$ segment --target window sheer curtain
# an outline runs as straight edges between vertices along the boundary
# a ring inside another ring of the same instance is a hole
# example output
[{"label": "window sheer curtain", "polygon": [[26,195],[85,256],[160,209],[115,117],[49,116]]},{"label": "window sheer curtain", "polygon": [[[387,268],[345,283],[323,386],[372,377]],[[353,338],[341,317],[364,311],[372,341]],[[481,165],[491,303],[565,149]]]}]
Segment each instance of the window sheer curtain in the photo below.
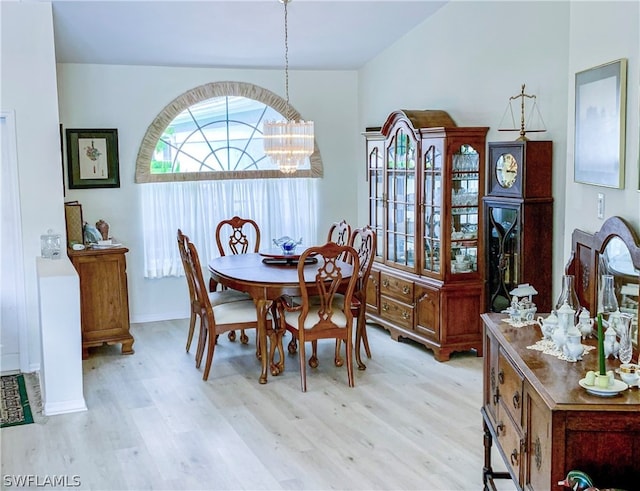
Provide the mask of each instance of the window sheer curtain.
[{"label": "window sheer curtain", "polygon": [[272,239],[287,235],[297,239],[302,238],[305,245],[315,244],[317,240],[317,179],[298,178],[294,179],[279,178],[275,179],[197,181],[141,184],[145,278],[160,278],[170,276],[180,276],[184,273],[176,242],[177,229],[188,235],[198,249],[203,264],[207,263],[208,259],[219,256],[215,239],[215,228],[220,221],[235,215],[255,220],[260,227],[262,248],[270,247]]}]

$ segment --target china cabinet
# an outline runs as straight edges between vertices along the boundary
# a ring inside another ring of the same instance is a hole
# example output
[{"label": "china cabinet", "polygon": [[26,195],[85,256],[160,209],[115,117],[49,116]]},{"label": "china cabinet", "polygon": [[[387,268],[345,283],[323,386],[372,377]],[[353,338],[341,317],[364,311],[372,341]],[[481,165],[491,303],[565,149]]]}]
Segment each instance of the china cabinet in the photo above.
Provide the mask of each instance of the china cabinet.
[{"label": "china cabinet", "polygon": [[509,306],[511,299],[509,293],[520,284],[529,282],[538,292],[535,301],[539,312],[549,312],[552,308],[552,253],[553,231],[552,164],[552,141],[530,141],[526,140],[509,142],[489,142],[488,147],[488,191],[483,200],[486,248],[486,298],[488,311],[500,312]]},{"label": "china cabinet", "polygon": [[82,359],[88,358],[88,348],[105,344],[122,343],[122,354],[133,354],[134,337],[129,333],[130,328],[125,254],[129,251],[124,246],[104,249],[87,249],[79,251],[68,249],[68,255],[79,276],[80,284],[81,306]]},{"label": "china cabinet", "polygon": [[[518,489],[530,491],[560,489],[557,483],[562,480],[570,470],[580,470],[588,474],[599,488],[636,489],[640,473],[640,391],[636,388],[630,388],[613,397],[602,397],[590,394],[578,383],[588,371],[598,367],[595,351],[585,354],[582,361],[568,362],[529,347],[542,338],[538,324],[515,329],[503,320],[507,315],[495,313],[484,313],[482,317],[485,328],[483,387],[484,465],[483,472],[484,490],[496,489],[493,481],[500,478],[511,479]],[[496,472],[493,467],[493,455],[502,457],[507,472]],[[619,364],[618,360],[607,360],[607,370],[614,370]],[[597,343],[594,339],[582,341],[592,346]]]},{"label": "china cabinet", "polygon": [[440,361],[448,360],[452,352],[473,349],[482,354],[480,312],[484,310],[484,249],[481,204],[484,191],[484,165],[487,127],[458,127],[445,111],[403,110],[391,113],[381,129],[370,129],[365,132],[369,191],[369,221],[377,236],[377,251],[367,291],[367,317],[388,329],[394,339],[409,338],[433,350],[435,358]]}]

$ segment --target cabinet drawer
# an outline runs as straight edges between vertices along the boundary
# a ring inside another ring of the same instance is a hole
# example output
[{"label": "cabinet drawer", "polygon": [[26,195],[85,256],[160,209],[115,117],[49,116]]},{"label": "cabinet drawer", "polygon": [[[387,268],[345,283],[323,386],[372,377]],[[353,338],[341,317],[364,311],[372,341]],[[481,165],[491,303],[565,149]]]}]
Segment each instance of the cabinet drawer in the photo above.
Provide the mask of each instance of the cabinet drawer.
[{"label": "cabinet drawer", "polygon": [[382,296],[381,299],[381,316],[403,328],[413,330],[413,322],[414,310],[412,306],[397,301],[388,297]]},{"label": "cabinet drawer", "polygon": [[515,422],[522,428],[523,387],[523,377],[518,370],[516,370],[509,359],[500,350],[498,360],[498,378],[500,401],[509,413]]},{"label": "cabinet drawer", "polygon": [[505,413],[498,420],[496,426],[496,432],[498,439],[498,448],[502,451],[505,462],[513,480],[521,487],[523,481],[521,469],[523,468],[523,457],[524,440],[521,433],[517,427]]},{"label": "cabinet drawer", "polygon": [[399,279],[385,273],[381,273],[381,284],[380,289],[382,295],[393,297],[407,303],[412,304],[414,296],[414,283],[410,281]]}]

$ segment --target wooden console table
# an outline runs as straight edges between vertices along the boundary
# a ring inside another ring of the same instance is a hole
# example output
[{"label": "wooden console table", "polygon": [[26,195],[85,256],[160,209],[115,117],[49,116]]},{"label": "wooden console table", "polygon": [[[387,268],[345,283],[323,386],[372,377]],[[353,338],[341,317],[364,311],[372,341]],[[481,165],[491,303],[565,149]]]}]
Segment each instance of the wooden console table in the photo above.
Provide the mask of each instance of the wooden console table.
[{"label": "wooden console table", "polygon": [[[585,355],[583,361],[572,363],[538,351],[526,349],[542,338],[538,325],[516,328],[502,321],[506,316],[501,314],[481,314],[484,325],[483,417],[485,458],[483,473],[484,490],[495,489],[493,479],[510,477],[519,489],[536,490],[560,489],[557,482],[563,480],[569,470],[576,469],[586,472],[600,488],[616,487],[629,490],[636,489],[640,478],[640,389],[633,387],[613,397],[600,397],[589,394],[578,383],[588,370],[597,369],[597,356],[595,350]],[[494,442],[509,472],[493,472],[491,453]],[[615,369],[620,363],[616,360],[607,360],[607,369]],[[596,344],[593,339],[586,344]]]},{"label": "wooden console table", "polygon": [[104,344],[122,343],[122,354],[134,354],[132,346],[135,341],[129,331],[130,327],[125,253],[129,250],[123,246],[105,249],[88,249],[80,251],[68,249],[68,255],[79,276],[80,282],[81,308],[82,358],[86,359],[88,355],[88,348]]}]

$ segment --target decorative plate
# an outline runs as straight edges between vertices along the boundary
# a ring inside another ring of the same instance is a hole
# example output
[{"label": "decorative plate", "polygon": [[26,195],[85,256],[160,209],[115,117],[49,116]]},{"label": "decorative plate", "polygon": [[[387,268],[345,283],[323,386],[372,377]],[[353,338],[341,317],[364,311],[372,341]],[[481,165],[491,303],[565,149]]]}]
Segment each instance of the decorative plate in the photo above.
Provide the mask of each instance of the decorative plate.
[{"label": "decorative plate", "polygon": [[616,379],[614,379],[612,384],[605,388],[594,385],[587,385],[585,381],[587,379],[581,379],[578,384],[585,389],[588,393],[602,397],[608,397],[616,395],[621,392],[627,389],[628,385],[624,382]]}]

